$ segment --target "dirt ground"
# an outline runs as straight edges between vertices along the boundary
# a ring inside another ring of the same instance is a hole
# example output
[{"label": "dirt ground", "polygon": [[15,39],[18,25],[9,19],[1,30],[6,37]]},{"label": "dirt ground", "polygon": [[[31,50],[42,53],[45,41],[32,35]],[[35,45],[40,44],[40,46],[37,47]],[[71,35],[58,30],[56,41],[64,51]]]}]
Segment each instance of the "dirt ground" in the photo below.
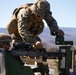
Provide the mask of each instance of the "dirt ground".
[{"label": "dirt ground", "polygon": [[[50,69],[54,69],[55,71],[55,75],[58,75],[58,69],[57,64],[58,60],[56,59],[57,60],[51,59],[47,59],[48,64]],[[35,62],[33,61],[36,61],[34,60],[39,61],[39,62],[43,60],[39,59],[35,60],[37,59],[33,59],[27,58],[29,59],[25,58],[27,59],[21,57],[22,61],[28,63],[29,64],[34,64]],[[26,61],[27,61],[28,62],[26,62]]]},{"label": "dirt ground", "polygon": [[58,69],[57,64],[58,60],[50,59],[47,60],[48,63],[50,68],[55,70],[55,75],[58,75]]}]

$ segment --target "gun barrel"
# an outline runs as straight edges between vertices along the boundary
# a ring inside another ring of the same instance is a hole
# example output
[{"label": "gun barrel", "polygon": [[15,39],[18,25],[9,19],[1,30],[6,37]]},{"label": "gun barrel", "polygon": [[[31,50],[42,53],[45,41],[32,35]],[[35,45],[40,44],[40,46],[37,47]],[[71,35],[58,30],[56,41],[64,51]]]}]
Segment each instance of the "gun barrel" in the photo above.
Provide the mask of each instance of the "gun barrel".
[{"label": "gun barrel", "polygon": [[65,53],[53,52],[45,52],[35,51],[31,51],[19,50],[20,51],[16,50],[11,50],[10,53],[14,56],[24,56],[22,55],[26,56],[35,57],[41,57],[39,56],[46,57],[48,59],[56,59],[62,56],[64,57],[65,55]]}]

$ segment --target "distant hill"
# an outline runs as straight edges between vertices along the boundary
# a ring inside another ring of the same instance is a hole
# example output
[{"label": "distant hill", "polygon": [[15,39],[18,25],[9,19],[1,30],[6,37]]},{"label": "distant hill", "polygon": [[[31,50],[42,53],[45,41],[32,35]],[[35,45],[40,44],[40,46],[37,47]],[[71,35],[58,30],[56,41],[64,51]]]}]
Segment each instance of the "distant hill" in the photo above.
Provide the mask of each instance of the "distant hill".
[{"label": "distant hill", "polygon": [[7,28],[0,28],[0,33],[7,33],[9,32],[5,29]]},{"label": "distant hill", "polygon": [[[47,26],[44,30],[44,31],[40,36],[44,44],[45,43],[49,49],[49,47],[50,47],[54,47],[52,48],[57,47],[55,44],[55,36],[50,35],[50,32],[48,27]],[[63,28],[59,28],[62,29],[64,31],[65,35],[64,37],[65,41],[73,41],[74,43],[74,47],[76,47],[76,28],[67,28],[61,27]]]},{"label": "distant hill", "polygon": [[[50,32],[48,27],[45,27],[45,28],[42,34],[40,35],[39,35],[42,40],[43,44],[46,44],[47,49],[48,48],[53,47],[53,49],[56,45],[55,44],[55,36],[50,35]],[[74,43],[74,48],[76,45],[76,28],[62,28],[64,27],[60,28],[61,29],[65,32],[65,36],[64,36],[66,41],[73,41]],[[8,33],[6,29],[4,28],[0,28],[0,33]]]}]

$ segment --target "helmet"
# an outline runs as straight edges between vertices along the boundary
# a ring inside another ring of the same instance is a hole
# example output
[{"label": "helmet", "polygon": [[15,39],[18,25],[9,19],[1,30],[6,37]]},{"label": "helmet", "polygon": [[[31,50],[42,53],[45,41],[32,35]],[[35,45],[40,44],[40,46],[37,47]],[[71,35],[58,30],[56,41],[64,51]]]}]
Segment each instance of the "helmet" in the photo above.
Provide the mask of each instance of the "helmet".
[{"label": "helmet", "polygon": [[4,41],[11,42],[12,40],[10,35],[4,33],[0,33],[0,41]]},{"label": "helmet", "polygon": [[31,7],[33,12],[38,15],[42,17],[45,15],[46,11],[50,11],[50,4],[45,0],[36,0],[36,2],[31,6],[33,7]]},{"label": "helmet", "polygon": [[10,35],[4,33],[0,33],[0,46],[2,46],[4,44],[11,42],[12,40],[10,36]]}]

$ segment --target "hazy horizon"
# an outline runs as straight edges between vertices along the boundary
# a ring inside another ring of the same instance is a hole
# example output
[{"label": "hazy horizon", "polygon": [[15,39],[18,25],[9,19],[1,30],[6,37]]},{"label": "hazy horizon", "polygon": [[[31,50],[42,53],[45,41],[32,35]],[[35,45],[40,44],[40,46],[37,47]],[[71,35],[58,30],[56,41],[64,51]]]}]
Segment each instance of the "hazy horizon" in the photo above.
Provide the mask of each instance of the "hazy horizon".
[{"label": "hazy horizon", "polygon": [[[41,38],[42,42],[46,44],[48,48],[49,45],[49,48],[52,44],[52,47],[56,46],[55,43],[55,36],[50,35],[50,31],[48,27],[45,27],[43,33],[42,33],[38,36]],[[73,41],[74,42],[74,46],[76,46],[76,32],[75,34],[76,28],[72,28],[62,27],[59,29],[62,29],[64,31],[65,35],[64,37],[66,41]],[[0,33],[7,33],[8,35],[8,30],[7,32],[6,28],[0,28]]]}]

